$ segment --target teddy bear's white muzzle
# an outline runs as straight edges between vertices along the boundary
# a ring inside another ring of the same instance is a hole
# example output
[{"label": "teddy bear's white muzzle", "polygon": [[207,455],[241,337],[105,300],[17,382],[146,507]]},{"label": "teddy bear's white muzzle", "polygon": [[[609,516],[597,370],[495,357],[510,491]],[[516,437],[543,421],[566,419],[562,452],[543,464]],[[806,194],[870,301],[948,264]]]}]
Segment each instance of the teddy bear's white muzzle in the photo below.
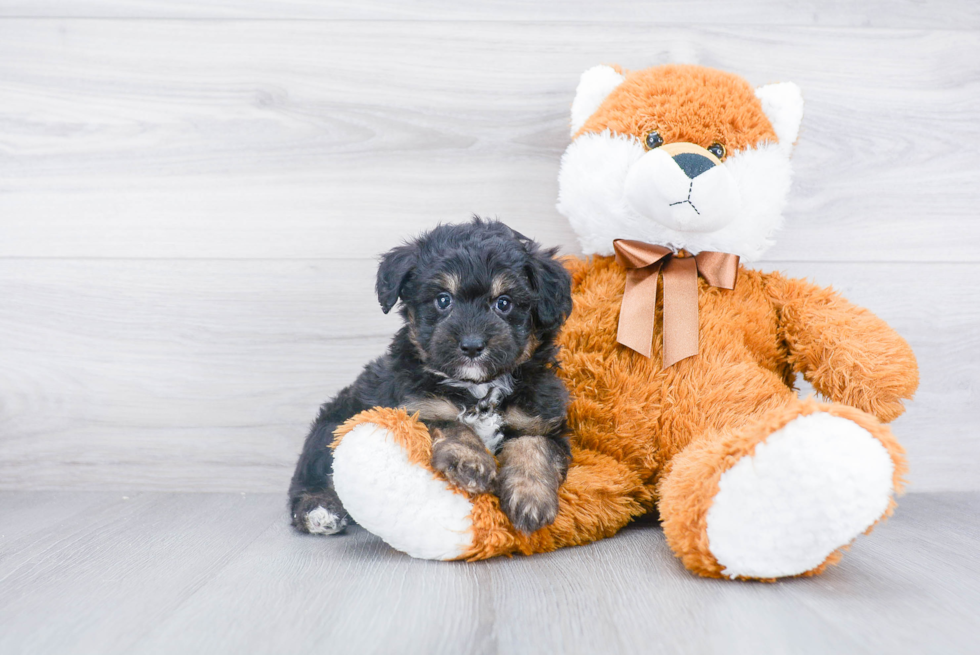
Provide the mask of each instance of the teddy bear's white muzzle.
[{"label": "teddy bear's white muzzle", "polygon": [[647,152],[630,167],[625,182],[625,198],[636,212],[669,228],[683,232],[713,232],[728,224],[738,216],[741,209],[741,194],[734,178],[723,164],[716,164],[707,151],[689,144],[685,152],[672,155],[666,147],[654,149]]}]

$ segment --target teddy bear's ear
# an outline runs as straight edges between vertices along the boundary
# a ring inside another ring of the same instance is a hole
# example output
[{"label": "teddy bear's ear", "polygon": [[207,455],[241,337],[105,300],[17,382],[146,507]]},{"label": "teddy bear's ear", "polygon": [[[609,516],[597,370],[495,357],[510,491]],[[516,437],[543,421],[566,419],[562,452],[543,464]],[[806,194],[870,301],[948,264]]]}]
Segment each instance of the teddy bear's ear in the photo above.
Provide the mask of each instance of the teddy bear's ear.
[{"label": "teddy bear's ear", "polygon": [[625,80],[624,76],[611,67],[604,65],[599,65],[585,71],[581,76],[571,108],[571,134],[574,135],[598,108],[609,94]]},{"label": "teddy bear's ear", "polygon": [[793,83],[787,82],[767,85],[756,89],[755,93],[762,103],[762,109],[770,121],[776,133],[781,148],[788,153],[797,138],[803,115],[803,101],[802,94],[798,86]]}]

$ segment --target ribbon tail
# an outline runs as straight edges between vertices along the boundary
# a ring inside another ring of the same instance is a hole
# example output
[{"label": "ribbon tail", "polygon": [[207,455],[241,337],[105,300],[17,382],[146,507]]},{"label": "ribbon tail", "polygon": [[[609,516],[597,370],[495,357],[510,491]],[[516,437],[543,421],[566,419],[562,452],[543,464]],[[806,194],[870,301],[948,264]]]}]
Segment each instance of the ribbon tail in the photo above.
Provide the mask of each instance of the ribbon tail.
[{"label": "ribbon tail", "polygon": [[655,315],[657,282],[660,266],[649,266],[628,270],[623,300],[621,305],[617,336],[618,342],[649,358],[651,354]]},{"label": "ribbon tail", "polygon": [[663,268],[664,287],[663,334],[664,343],[663,356],[663,368],[668,368],[678,361],[697,354],[699,325],[698,316],[698,265],[693,257],[680,258],[674,257]]}]

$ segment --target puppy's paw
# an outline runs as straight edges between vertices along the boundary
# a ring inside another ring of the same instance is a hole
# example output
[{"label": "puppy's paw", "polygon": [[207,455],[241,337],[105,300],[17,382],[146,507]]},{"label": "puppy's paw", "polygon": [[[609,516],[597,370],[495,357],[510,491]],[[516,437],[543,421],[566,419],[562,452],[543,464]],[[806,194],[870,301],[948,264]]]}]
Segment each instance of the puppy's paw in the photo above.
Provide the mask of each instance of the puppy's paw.
[{"label": "puppy's paw", "polygon": [[292,524],[298,531],[316,535],[330,535],[342,532],[349,523],[349,517],[333,490],[317,493],[304,493],[292,499]]},{"label": "puppy's paw", "polygon": [[485,449],[481,450],[450,440],[444,440],[433,443],[432,467],[443,473],[453,485],[470,493],[483,493],[489,491],[497,474],[497,467],[496,460]]},{"label": "puppy's paw", "polygon": [[303,523],[306,531],[312,534],[318,534],[327,535],[339,533],[345,529],[349,520],[346,515],[338,515],[319,505],[306,513]]},{"label": "puppy's paw", "polygon": [[529,534],[549,525],[556,519],[559,508],[557,491],[545,482],[520,475],[507,475],[505,470],[498,483],[498,493],[503,511],[517,530]]}]

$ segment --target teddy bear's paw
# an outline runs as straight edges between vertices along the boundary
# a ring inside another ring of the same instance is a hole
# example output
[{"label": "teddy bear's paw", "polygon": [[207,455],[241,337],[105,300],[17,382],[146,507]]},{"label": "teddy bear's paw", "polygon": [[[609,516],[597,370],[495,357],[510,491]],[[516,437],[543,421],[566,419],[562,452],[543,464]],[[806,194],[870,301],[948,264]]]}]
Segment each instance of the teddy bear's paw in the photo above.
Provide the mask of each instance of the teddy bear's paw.
[{"label": "teddy bear's paw", "polygon": [[756,446],[753,454],[745,456],[720,477],[718,491],[707,514],[707,534],[711,553],[723,568],[722,574],[732,577],[769,578],[798,575],[819,567],[830,555],[865,531],[888,511],[893,493],[894,464],[886,448],[865,429],[850,420],[822,412],[797,417]]},{"label": "teddy bear's paw", "polygon": [[361,423],[346,434],[334,451],[334,486],[346,510],[357,523],[398,550],[417,558],[447,560],[458,558],[470,548],[473,540],[471,512],[473,506],[466,496],[454,491],[428,468],[410,460],[408,453],[392,432],[373,423]]}]

